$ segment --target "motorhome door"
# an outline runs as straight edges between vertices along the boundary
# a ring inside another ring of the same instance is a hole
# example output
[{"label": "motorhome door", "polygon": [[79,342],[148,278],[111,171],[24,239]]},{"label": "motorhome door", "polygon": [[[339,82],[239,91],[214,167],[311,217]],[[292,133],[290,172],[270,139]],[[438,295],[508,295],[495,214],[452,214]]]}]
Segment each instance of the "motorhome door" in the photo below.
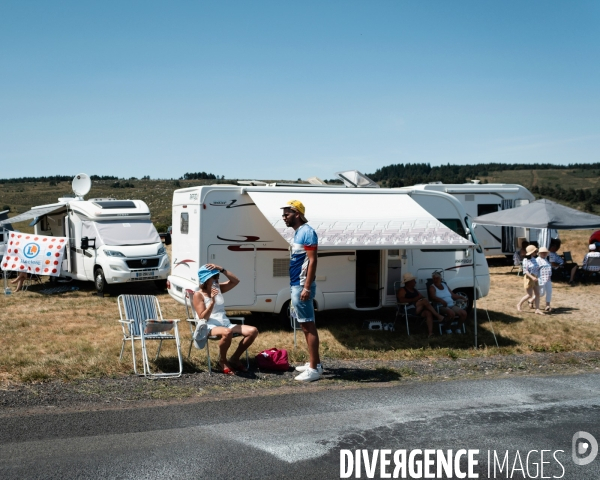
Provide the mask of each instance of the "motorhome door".
[{"label": "motorhome door", "polygon": [[[66,247],[66,272],[74,274],[78,273],[77,272],[77,263],[76,256],[77,258],[76,250],[77,246],[75,242],[75,238],[74,227],[67,214],[64,218],[63,224],[64,230],[63,234],[67,239],[68,243]],[[63,270],[65,269],[64,262],[63,263]]]},{"label": "motorhome door", "polygon": [[[243,306],[254,305],[256,300],[255,288],[256,272],[255,266],[256,258],[256,247],[251,244],[239,244],[233,245],[213,244],[208,247],[208,263],[212,263],[230,270],[239,278],[240,282],[231,292],[224,295],[225,302],[225,306]],[[225,276],[221,275],[219,281],[222,282],[228,281]]]},{"label": "motorhome door", "polygon": [[375,308],[380,306],[380,250],[356,250],[356,295],[355,304],[357,308]]}]

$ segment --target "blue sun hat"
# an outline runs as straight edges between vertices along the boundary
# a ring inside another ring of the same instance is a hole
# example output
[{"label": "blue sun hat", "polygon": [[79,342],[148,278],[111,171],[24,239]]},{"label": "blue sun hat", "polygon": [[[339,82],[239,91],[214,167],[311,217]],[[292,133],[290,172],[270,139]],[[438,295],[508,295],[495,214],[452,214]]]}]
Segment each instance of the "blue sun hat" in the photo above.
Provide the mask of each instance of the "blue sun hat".
[{"label": "blue sun hat", "polygon": [[219,274],[219,270],[215,269],[210,269],[205,266],[207,265],[203,265],[198,271],[198,276],[200,284],[204,284],[207,280],[214,276]]}]

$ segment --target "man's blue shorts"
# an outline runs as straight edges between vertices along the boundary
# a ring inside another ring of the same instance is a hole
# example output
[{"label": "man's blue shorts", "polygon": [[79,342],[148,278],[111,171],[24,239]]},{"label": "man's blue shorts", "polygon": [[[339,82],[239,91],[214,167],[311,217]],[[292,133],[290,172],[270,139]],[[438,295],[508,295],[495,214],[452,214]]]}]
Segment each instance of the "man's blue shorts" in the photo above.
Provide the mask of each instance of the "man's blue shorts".
[{"label": "man's blue shorts", "polygon": [[310,288],[310,298],[306,301],[302,301],[300,298],[304,286],[297,285],[291,286],[291,303],[295,310],[297,315],[297,320],[299,323],[308,322],[315,322],[315,317],[313,301],[316,293],[316,283],[313,283]]}]

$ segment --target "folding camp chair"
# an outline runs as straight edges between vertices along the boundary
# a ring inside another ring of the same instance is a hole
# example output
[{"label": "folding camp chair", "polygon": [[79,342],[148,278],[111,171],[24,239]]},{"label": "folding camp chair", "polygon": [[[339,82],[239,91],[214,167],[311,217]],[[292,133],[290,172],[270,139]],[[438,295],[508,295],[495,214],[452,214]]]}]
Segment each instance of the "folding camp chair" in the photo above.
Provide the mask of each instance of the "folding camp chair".
[{"label": "folding camp chair", "polygon": [[593,279],[596,280],[600,277],[600,271],[598,270],[600,267],[600,257],[589,257],[585,269],[582,266],[581,273],[581,277],[582,281],[587,282]]},{"label": "folding camp chair", "polygon": [[[125,343],[131,341],[134,372],[138,375],[137,371],[134,342],[138,339],[141,343],[143,367],[143,375],[147,377],[180,377],[183,369],[180,341],[178,330],[178,320],[167,320],[163,319],[158,299],[154,296],[144,295],[120,295],[117,300],[123,334],[123,339],[120,357],[120,362],[123,356]],[[172,373],[152,373],[149,364],[146,342],[151,340],[160,341],[155,359],[158,360],[163,340],[175,340],[179,364],[179,371]]]},{"label": "folding camp chair", "polygon": [[567,251],[563,252],[562,256],[565,262],[569,263],[573,263],[573,259],[570,251]]},{"label": "folding camp chair", "polygon": [[398,301],[398,291],[402,285],[402,281],[395,281],[394,284],[394,290],[396,298],[396,307],[395,322],[399,317],[404,318],[407,332],[407,335],[410,336],[410,328],[409,323],[418,324],[416,325],[420,326],[424,323],[424,319],[420,315],[416,314],[416,307],[412,304],[406,303],[402,303]]},{"label": "folding camp chair", "polygon": [[30,287],[36,285],[42,285],[42,281],[39,275],[35,274],[28,274],[27,278],[26,279],[23,284],[23,290],[27,290]]},{"label": "folding camp chair", "polygon": [[[200,321],[192,304],[192,298],[195,292],[189,288],[185,290],[184,302],[186,310],[187,320],[190,330],[191,336],[188,354],[188,360],[191,355],[191,351],[194,340],[195,329]],[[207,357],[209,374],[212,374],[209,344],[207,340],[206,345],[206,353]],[[233,317],[227,316],[232,323],[237,322],[244,326],[245,318],[243,317]],[[246,368],[249,368],[249,357],[247,349],[246,352]],[[208,336],[208,340],[218,340],[219,336]],[[234,333],[233,339],[242,335],[238,333]]]},{"label": "folding camp chair", "polygon": [[523,267],[522,260],[518,252],[515,252],[513,256],[513,264],[510,273],[514,272],[515,267],[517,270],[517,274],[518,276],[522,274],[523,274]]}]

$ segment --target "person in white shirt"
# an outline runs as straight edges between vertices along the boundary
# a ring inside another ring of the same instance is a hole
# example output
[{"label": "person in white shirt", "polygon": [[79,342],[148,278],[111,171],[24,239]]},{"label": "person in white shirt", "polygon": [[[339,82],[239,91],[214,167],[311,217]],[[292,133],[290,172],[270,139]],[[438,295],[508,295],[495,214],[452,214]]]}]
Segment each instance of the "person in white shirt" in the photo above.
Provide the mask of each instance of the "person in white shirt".
[{"label": "person in white shirt", "polygon": [[589,272],[596,272],[600,271],[600,266],[590,265],[590,258],[596,258],[600,257],[600,251],[598,251],[595,244],[589,244],[589,252],[585,255],[582,267],[582,270]]},{"label": "person in white shirt", "polygon": [[442,279],[441,274],[435,271],[432,275],[433,284],[429,287],[429,299],[433,302],[440,304],[440,313],[446,316],[446,333],[452,333],[450,326],[453,322],[458,321],[458,327],[455,333],[462,333],[462,327],[467,317],[467,313],[464,309],[460,308],[455,304],[455,300],[466,300],[466,298],[453,292]]}]

